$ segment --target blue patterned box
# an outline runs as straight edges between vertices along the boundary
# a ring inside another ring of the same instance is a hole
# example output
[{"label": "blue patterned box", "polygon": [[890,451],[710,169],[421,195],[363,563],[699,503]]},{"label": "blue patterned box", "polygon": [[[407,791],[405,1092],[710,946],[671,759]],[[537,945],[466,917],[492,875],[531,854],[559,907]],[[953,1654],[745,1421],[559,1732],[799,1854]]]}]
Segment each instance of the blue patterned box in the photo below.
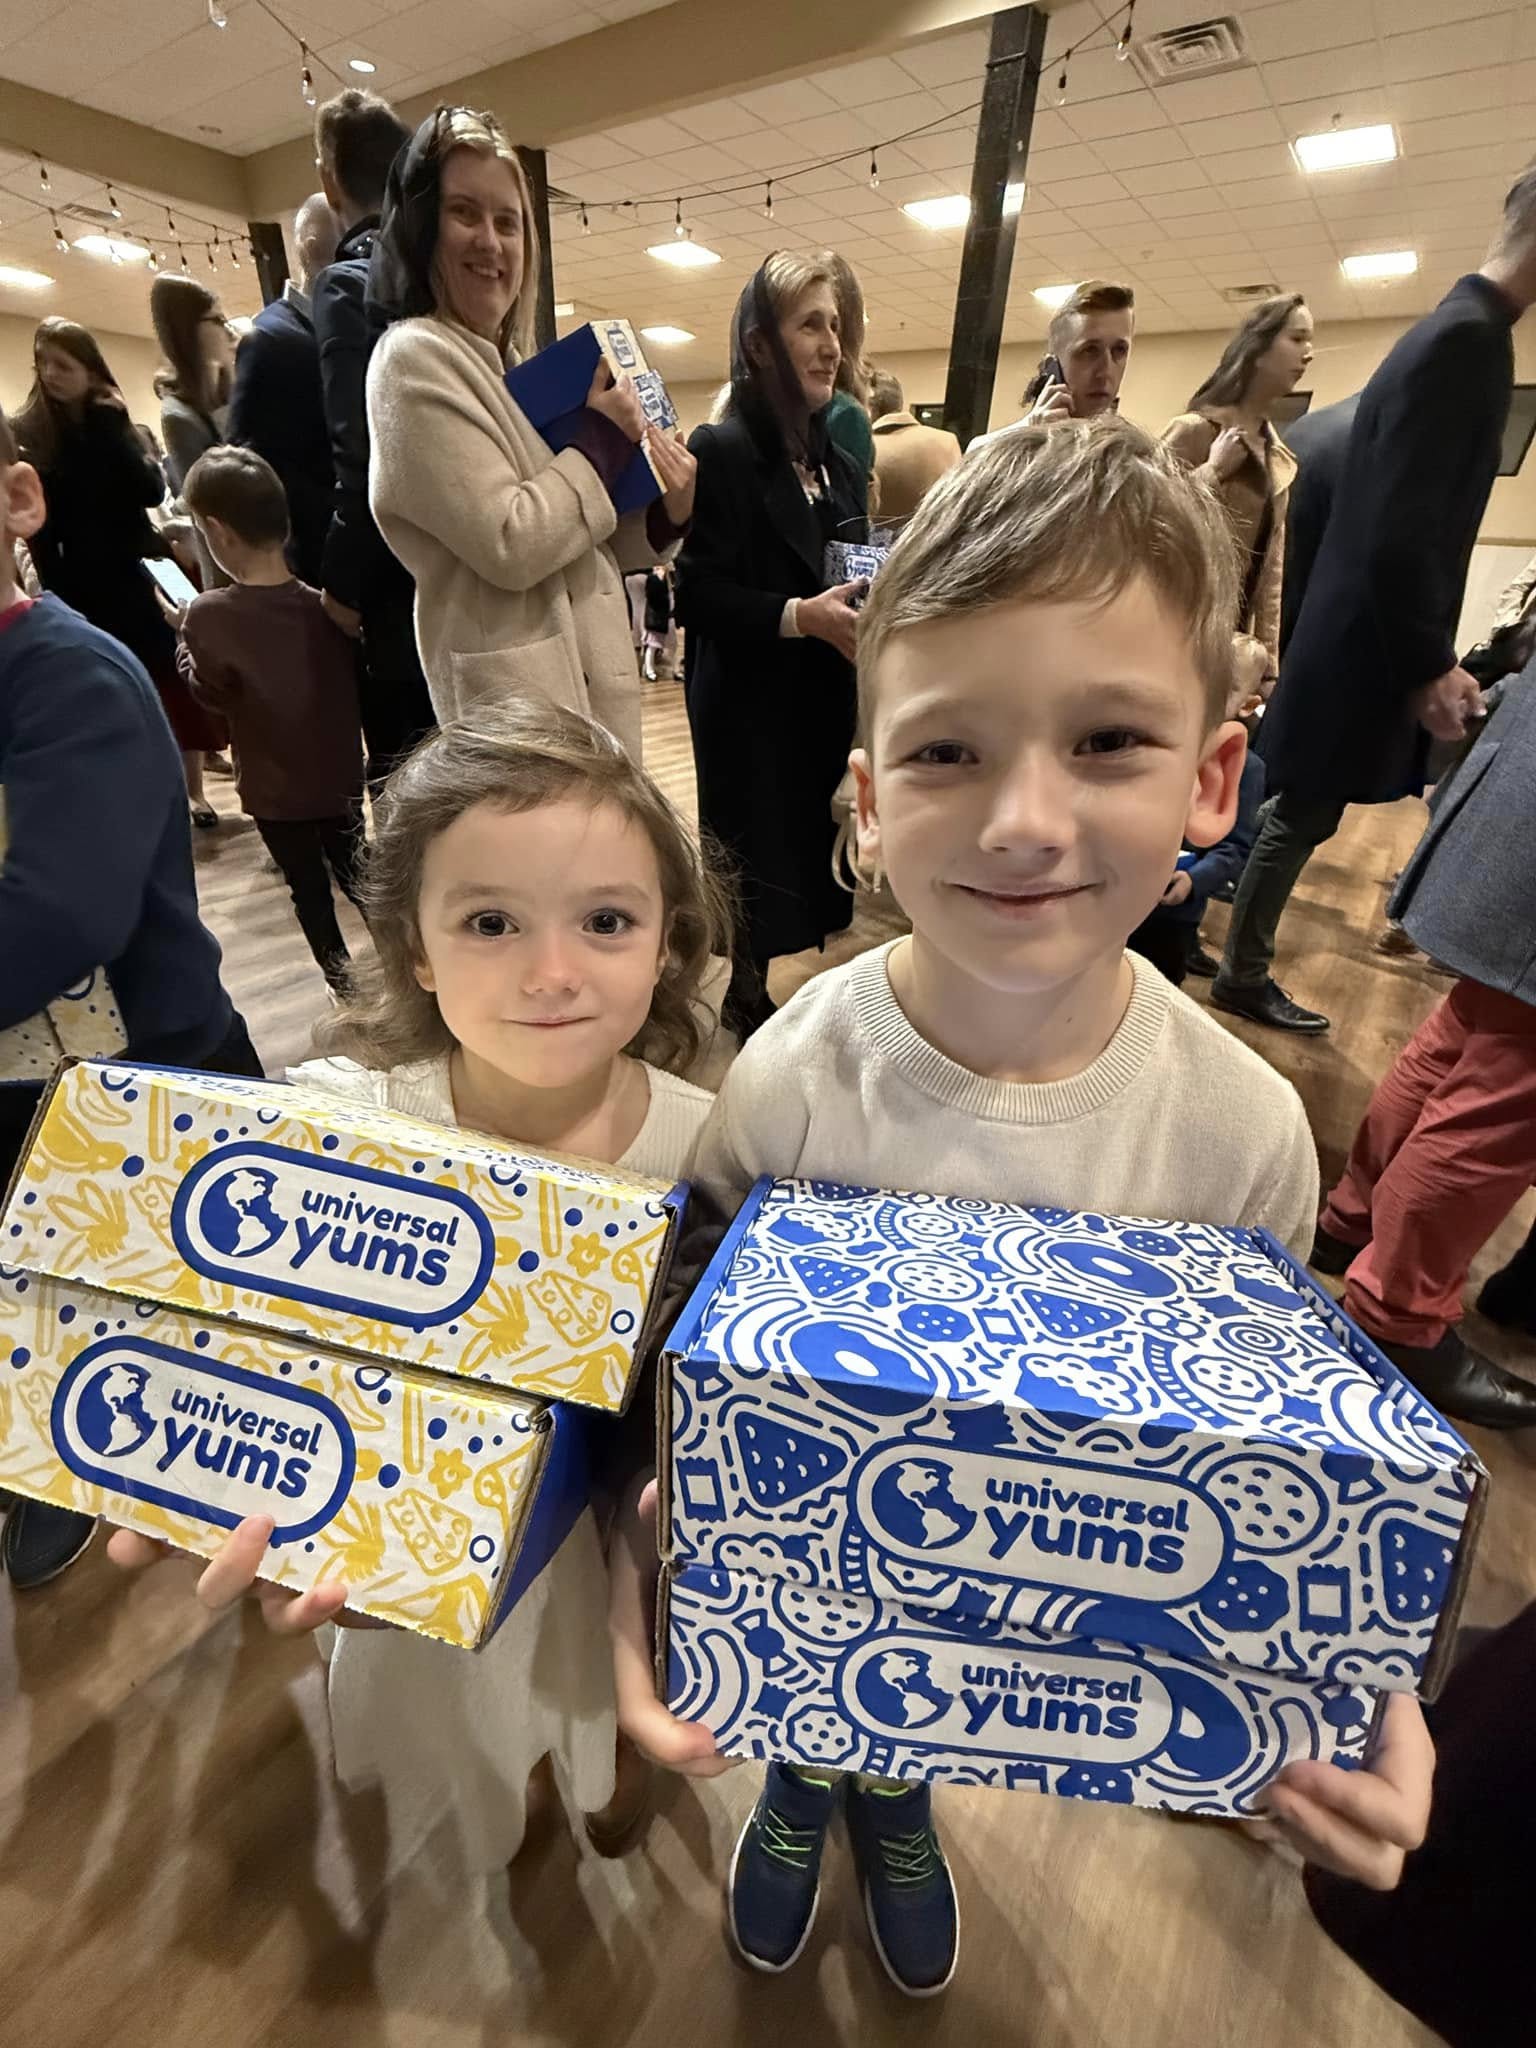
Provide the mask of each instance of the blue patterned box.
[{"label": "blue patterned box", "polygon": [[663,1410],[663,1550],[670,1560],[920,1607],[957,1628],[968,1620],[1155,1648],[1315,1682],[1432,1692],[1450,1643],[1487,1477],[1466,1446],[1267,1234],[799,1183],[762,1183],[743,1209],[672,1335]]},{"label": "blue patterned box", "polygon": [[663,1589],[664,1691],[675,1714],[708,1725],[726,1754],[877,1774],[989,1786],[1228,1817],[1252,1811],[1255,1794],[1289,1761],[1320,1759],[1354,1767],[1365,1758],[1374,1730],[1378,1699],[1369,1692],[1199,1665],[1160,1650],[1111,1647],[946,1616],[792,1582],[695,1566],[669,1573]]}]

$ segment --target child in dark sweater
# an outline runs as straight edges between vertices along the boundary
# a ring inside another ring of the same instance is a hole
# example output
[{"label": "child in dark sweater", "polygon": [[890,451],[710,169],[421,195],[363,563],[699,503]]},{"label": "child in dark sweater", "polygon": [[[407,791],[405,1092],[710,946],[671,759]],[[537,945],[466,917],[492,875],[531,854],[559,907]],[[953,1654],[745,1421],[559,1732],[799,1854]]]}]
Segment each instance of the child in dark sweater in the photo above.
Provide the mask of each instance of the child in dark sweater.
[{"label": "child in dark sweater", "polygon": [[224,445],[207,451],[187,473],[185,500],[215,560],[233,579],[232,586],[206,592],[187,606],[179,660],[195,696],[230,722],[240,801],[288,884],[298,921],[331,990],[343,993],[350,956],[336,917],[332,881],[356,904],[360,893],[362,756],[353,649],[345,634],[327,617],[320,594],[293,577],[284,558],[289,526],[284,488],[269,464],[246,448]]},{"label": "child in dark sweater", "polygon": [[1237,815],[1231,833],[1209,850],[1186,849],[1161,901],[1130,936],[1127,945],[1150,961],[1176,986],[1182,986],[1188,972],[1201,973],[1204,966],[1198,930],[1210,897],[1224,883],[1240,879],[1257,835],[1260,809],[1266,795],[1264,762],[1250,752],[1242,768]]}]

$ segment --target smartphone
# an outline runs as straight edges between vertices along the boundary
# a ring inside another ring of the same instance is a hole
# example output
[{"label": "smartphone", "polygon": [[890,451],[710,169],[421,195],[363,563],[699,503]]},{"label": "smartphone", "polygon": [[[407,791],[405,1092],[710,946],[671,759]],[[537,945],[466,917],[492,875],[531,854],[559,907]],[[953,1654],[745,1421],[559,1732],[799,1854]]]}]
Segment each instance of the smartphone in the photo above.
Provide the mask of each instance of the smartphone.
[{"label": "smartphone", "polygon": [[1066,385],[1064,370],[1059,359],[1053,354],[1049,354],[1043,359],[1041,370],[1048,381]]},{"label": "smartphone", "polygon": [[158,558],[144,561],[144,566],[169,601],[178,607],[190,604],[199,594],[195,586],[177,564],[169,558]]}]

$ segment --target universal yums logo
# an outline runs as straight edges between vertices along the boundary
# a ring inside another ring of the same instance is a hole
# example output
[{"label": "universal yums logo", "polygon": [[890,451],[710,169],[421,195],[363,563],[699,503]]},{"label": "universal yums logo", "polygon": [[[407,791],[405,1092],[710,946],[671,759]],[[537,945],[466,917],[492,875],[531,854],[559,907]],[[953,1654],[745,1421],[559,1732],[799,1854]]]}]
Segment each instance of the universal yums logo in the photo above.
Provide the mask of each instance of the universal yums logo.
[{"label": "universal yums logo", "polygon": [[1205,1496],[1177,1480],[1127,1467],[1033,1459],[1018,1453],[911,1442],[866,1457],[854,1478],[854,1511],[872,1544],[907,1561],[1053,1587],[1173,1602],[1198,1594],[1218,1571],[1228,1546],[1227,1521]]},{"label": "universal yums logo", "polygon": [[322,1394],[127,1332],[88,1346],[60,1378],[51,1407],[51,1436],[58,1455],[73,1474],[93,1484],[217,1525],[233,1527],[248,1514],[270,1514],[276,1522],[274,1541],[286,1542],[312,1534],[332,1518],[348,1494],[356,1465],[353,1432],[339,1408]]},{"label": "universal yums logo", "polygon": [[835,1687],[856,1725],[950,1750],[1135,1764],[1162,1751],[1175,1726],[1176,1706],[1168,1688],[1148,1668],[1114,1656],[1033,1657],[993,1645],[966,1645],[931,1636],[892,1634],[854,1648],[840,1665]]},{"label": "universal yums logo", "polygon": [[176,1249],[193,1271],[256,1292],[421,1328],[449,1321],[477,1301],[493,1268],[494,1240],[489,1224],[475,1203],[456,1190],[326,1157],[258,1142],[223,1147],[202,1159],[182,1181],[172,1206],[171,1233]]}]

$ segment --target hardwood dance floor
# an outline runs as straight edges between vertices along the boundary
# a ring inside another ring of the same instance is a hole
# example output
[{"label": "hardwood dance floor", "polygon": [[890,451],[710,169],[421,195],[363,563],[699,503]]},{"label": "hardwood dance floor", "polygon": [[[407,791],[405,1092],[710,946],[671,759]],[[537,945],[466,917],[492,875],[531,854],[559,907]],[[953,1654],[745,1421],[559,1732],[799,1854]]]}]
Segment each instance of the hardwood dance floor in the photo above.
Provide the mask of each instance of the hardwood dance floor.
[{"label": "hardwood dance floor", "polygon": [[[1432,2039],[1334,1952],[1309,1919],[1293,1869],[1224,1826],[989,1793],[941,1793],[937,1804],[962,1898],[965,1954],[946,1998],[914,2006],[891,1992],[873,1961],[842,1846],[831,1854],[819,1927],[801,1965],[785,1980],[752,1977],[729,1960],[720,1931],[719,1880],[755,1781],[745,1770],[707,1788],[668,1780],[648,1841],[622,1862],[604,1863],[578,1844],[557,1808],[505,1878],[477,1879],[461,1870],[450,1820],[399,1869],[376,1801],[344,1795],[332,1779],[319,1665],[312,1644],[275,1644],[248,1614],[208,1620],[188,1597],[193,1567],[180,1560],[131,1585],[114,1574],[97,1547],[54,1587],[18,1599],[0,1582],[0,2048],[677,2048],[923,2042],[938,2048],[1406,2048]],[[1282,978],[1335,1019],[1333,1034],[1315,1043],[1251,1034],[1305,1094],[1328,1178],[1336,1169],[1374,1080],[1445,986],[1425,967],[1375,957],[1385,882],[1415,841],[1422,812],[1410,805],[1353,814],[1346,831],[1313,862],[1283,930]],[[272,1072],[301,1055],[324,988],[226,782],[213,784],[226,825],[198,845],[205,911],[226,946],[229,981]],[[1496,1480],[1467,1621],[1501,1622],[1536,1590],[1536,1445],[1482,1438]],[[648,693],[648,758],[679,800],[693,800],[680,692],[664,684]],[[1512,1251],[1530,1217],[1528,1202],[1479,1261],[1479,1275]],[[1535,1357],[1472,1321],[1472,1335],[1527,1369]],[[886,934],[866,919],[831,958]],[[786,963],[781,995],[820,964]]]}]

